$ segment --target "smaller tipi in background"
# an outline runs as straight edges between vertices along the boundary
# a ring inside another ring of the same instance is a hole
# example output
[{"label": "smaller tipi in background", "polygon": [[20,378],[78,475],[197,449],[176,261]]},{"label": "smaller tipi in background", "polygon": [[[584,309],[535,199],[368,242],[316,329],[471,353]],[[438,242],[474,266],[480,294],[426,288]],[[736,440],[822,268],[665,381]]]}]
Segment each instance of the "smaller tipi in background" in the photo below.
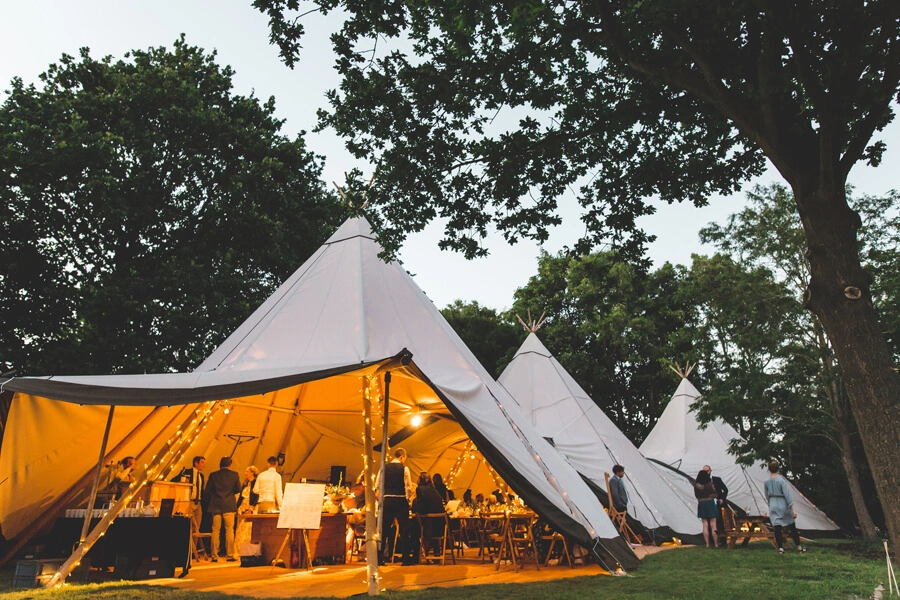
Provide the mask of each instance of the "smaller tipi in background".
[{"label": "smaller tipi in background", "polygon": [[[692,407],[701,394],[687,379],[690,369],[678,372],[682,377],[680,384],[653,429],[639,448],[646,458],[659,463],[658,472],[676,486],[685,486],[683,474],[694,478],[705,465],[710,465],[714,475],[722,478],[729,490],[728,500],[740,509],[752,515],[769,514],[763,490],[765,480],[770,478],[766,465],[761,463],[748,467],[737,464],[733,455],[728,452],[731,441],[740,437],[735,429],[720,419],[716,419],[702,428]],[[797,514],[796,527],[806,532],[835,532],[840,528],[792,485],[791,489]]]}]

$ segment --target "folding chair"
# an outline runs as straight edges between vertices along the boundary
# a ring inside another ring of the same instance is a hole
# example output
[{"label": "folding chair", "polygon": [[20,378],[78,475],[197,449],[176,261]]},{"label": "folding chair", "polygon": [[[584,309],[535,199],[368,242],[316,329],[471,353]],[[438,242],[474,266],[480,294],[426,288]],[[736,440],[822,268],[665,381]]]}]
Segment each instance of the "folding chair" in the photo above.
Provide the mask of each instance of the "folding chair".
[{"label": "folding chair", "polygon": [[540,570],[540,563],[533,535],[533,528],[538,516],[532,512],[522,514],[509,514],[508,538],[514,565],[516,571],[524,565],[525,560],[529,558],[533,561],[538,571]]},{"label": "folding chair", "polygon": [[566,537],[558,532],[552,529],[549,525],[545,523],[540,534],[541,540],[547,544],[547,553],[544,565],[549,566],[550,561],[554,555],[554,550],[558,545],[561,546],[558,551],[560,563],[565,558],[569,567],[574,569],[574,566]]},{"label": "folding chair", "polygon": [[[450,537],[448,517],[446,513],[417,515],[420,531],[420,538],[421,558],[426,564],[430,561],[435,562],[439,561],[443,566],[448,552],[452,562],[456,565],[454,550],[451,543],[448,547],[448,538]],[[435,551],[432,556],[428,556],[428,550],[436,550],[440,550],[440,555]]]},{"label": "folding chair", "polygon": [[643,540],[633,530],[627,522],[627,513],[623,511],[619,511],[615,509],[613,501],[612,494],[609,483],[610,477],[609,473],[605,473],[605,478],[608,494],[608,514],[611,520],[622,536],[629,544],[641,544]]},{"label": "folding chair", "polygon": [[211,533],[207,532],[206,533],[192,532],[191,537],[191,550],[193,559],[198,561],[202,560],[209,560],[210,556],[207,553],[205,544],[203,540],[207,539],[211,540]]},{"label": "folding chair", "polygon": [[484,550],[482,554],[482,562],[485,558],[496,562],[498,571],[502,560],[506,557],[507,559],[512,560],[512,553],[509,546],[508,532],[509,524],[509,517],[503,512],[498,513],[493,513],[483,516],[483,520],[484,526],[482,536]]}]

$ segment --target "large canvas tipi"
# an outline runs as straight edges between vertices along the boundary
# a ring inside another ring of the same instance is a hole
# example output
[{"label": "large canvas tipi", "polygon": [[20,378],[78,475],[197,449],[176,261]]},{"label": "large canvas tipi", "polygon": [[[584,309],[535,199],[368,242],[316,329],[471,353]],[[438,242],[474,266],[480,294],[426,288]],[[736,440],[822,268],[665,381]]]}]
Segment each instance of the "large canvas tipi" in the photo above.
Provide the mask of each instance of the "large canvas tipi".
[{"label": "large canvas tipi", "polygon": [[696,502],[692,493],[671,487],[658,473],[545,347],[535,333],[531,332],[498,380],[516,401],[524,415],[539,434],[547,439],[563,454],[576,470],[605,495],[606,491],[605,473],[611,473],[615,463],[626,467],[625,479],[629,495],[628,513],[658,540],[674,535],[684,538],[701,536],[701,524],[696,515]]},{"label": "large canvas tipi", "polygon": [[[710,465],[714,475],[721,477],[729,489],[728,500],[747,513],[756,515],[769,514],[763,490],[764,482],[769,476],[766,465],[762,463],[747,467],[737,464],[733,455],[728,452],[730,442],[740,436],[735,429],[720,419],[715,420],[702,429],[692,406],[701,394],[687,379],[683,377],[676,391],[657,423],[640,448],[644,456],[659,463],[661,475],[671,477],[675,486],[684,481],[682,473],[694,477],[706,465]],[[838,526],[796,489],[791,486],[795,509],[798,515],[796,522],[798,529],[810,532],[831,532],[839,530]]]},{"label": "large canvas tipi", "polygon": [[[389,393],[388,444],[408,449],[412,471],[439,472],[457,480],[462,488],[480,485],[485,493],[505,483],[553,526],[591,550],[611,567],[635,567],[639,562],[628,545],[617,534],[593,494],[574,469],[526,422],[505,390],[491,378],[400,264],[379,260],[380,249],[364,218],[350,219],[192,373],[82,377],[17,378],[5,383],[4,390],[14,393],[0,454],[0,525],[6,538],[33,533],[42,515],[57,512],[75,500],[96,467],[101,433],[109,422],[107,462],[130,454],[137,457],[139,470],[151,479],[167,477],[197,454],[212,460],[231,454],[239,473],[247,464],[263,465],[268,455],[282,458],[285,481],[326,480],[334,466],[345,466],[348,480],[363,470],[368,454],[364,442],[364,412],[371,399],[375,412],[369,419],[377,441],[383,437],[379,399]],[[412,425],[414,415],[425,419],[419,428]]]}]

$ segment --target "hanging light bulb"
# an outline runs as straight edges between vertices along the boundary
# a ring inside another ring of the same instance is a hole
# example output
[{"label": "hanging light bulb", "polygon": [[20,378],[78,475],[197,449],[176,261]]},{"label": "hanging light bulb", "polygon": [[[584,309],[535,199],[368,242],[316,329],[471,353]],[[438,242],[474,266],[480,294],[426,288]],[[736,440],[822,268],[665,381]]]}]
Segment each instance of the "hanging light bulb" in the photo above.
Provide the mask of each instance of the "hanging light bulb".
[{"label": "hanging light bulb", "polygon": [[420,426],[422,422],[422,418],[420,414],[417,411],[412,417],[410,423],[415,427],[416,427]]}]

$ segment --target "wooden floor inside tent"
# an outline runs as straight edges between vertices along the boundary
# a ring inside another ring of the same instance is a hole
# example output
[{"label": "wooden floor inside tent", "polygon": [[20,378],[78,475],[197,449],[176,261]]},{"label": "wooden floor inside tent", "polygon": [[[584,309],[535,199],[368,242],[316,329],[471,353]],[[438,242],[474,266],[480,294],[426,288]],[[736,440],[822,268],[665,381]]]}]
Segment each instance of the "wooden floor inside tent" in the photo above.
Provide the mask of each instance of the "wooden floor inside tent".
[{"label": "wooden floor inside tent", "polygon": [[[140,583],[206,592],[216,592],[261,598],[328,597],[344,598],[366,593],[366,567],[364,563],[315,567],[311,570],[264,567],[242,568],[236,563],[216,563],[203,562],[193,568],[183,580],[177,578],[146,581]],[[457,565],[419,565],[415,566],[387,565],[380,568],[382,590],[411,590],[432,587],[443,587],[548,581],[577,577],[608,575],[607,571],[595,564],[577,565],[573,568],[563,565],[553,565],[537,571],[531,564],[516,572],[511,565],[503,565],[497,572],[496,565],[473,559],[458,559]],[[635,553],[642,559],[647,555],[676,547],[635,546]]]}]

